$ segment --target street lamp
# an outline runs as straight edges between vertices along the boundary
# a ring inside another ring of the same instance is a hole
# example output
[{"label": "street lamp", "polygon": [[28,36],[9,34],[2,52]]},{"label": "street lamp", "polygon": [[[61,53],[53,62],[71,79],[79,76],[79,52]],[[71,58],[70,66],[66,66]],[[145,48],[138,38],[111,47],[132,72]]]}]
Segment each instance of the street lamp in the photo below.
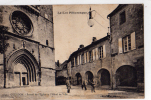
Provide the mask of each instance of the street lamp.
[{"label": "street lamp", "polygon": [[91,11],[91,6],[90,8],[89,14],[88,25],[91,27],[93,27],[94,24],[92,14],[93,11]]}]

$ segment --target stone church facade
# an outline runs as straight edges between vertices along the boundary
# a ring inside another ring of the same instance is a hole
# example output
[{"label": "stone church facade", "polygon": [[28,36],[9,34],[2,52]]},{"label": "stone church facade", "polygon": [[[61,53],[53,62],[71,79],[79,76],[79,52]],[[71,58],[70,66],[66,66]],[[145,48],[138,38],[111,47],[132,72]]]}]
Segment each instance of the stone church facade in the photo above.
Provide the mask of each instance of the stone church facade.
[{"label": "stone church facade", "polygon": [[0,6],[0,60],[0,87],[18,87],[27,85],[34,86],[42,85],[43,86],[55,85],[55,70],[54,43],[53,22],[53,13],[52,6],[32,6],[28,5],[30,6]]}]

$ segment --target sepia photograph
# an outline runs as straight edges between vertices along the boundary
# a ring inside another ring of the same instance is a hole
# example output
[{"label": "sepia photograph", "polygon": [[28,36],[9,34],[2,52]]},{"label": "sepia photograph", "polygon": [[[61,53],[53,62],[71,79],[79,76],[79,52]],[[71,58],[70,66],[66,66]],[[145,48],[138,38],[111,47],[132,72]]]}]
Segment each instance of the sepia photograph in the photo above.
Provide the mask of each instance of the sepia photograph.
[{"label": "sepia photograph", "polygon": [[0,99],[18,99],[28,100],[51,99],[145,99],[145,79],[144,56],[144,4],[140,3],[134,4],[77,4],[41,5],[0,5]]}]

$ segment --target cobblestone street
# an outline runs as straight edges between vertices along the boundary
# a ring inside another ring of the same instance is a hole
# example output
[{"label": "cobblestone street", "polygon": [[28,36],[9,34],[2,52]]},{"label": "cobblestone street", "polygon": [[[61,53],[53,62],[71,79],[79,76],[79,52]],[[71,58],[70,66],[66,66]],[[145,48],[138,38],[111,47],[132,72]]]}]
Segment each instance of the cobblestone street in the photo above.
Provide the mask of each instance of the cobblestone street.
[{"label": "cobblestone street", "polygon": [[110,90],[102,90],[96,89],[96,91],[92,93],[91,90],[91,89],[88,85],[88,90],[82,90],[80,86],[72,86],[71,89],[70,93],[67,93],[67,90],[65,85],[60,85],[62,86],[48,87],[27,87],[4,89],[0,89],[0,95],[1,99],[27,99],[25,100],[32,99],[32,100],[39,99],[114,99],[119,98],[117,99],[124,98],[122,99],[127,98],[143,99],[144,97],[144,93],[128,92],[124,91]]}]

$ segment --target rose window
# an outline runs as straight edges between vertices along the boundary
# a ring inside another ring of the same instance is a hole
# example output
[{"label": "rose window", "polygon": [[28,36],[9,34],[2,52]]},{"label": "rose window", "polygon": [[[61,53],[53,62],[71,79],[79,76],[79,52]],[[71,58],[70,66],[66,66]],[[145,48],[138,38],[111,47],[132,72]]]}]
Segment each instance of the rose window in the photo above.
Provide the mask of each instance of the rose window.
[{"label": "rose window", "polygon": [[26,35],[32,32],[32,27],[33,29],[32,24],[32,23],[28,16],[20,11],[16,11],[12,13],[11,19],[11,23],[16,32],[21,35]]}]

